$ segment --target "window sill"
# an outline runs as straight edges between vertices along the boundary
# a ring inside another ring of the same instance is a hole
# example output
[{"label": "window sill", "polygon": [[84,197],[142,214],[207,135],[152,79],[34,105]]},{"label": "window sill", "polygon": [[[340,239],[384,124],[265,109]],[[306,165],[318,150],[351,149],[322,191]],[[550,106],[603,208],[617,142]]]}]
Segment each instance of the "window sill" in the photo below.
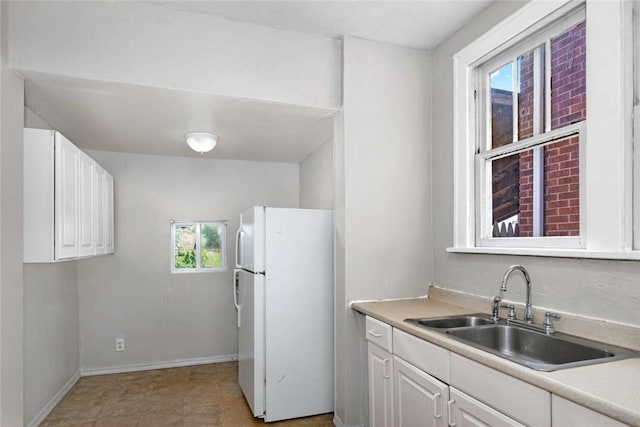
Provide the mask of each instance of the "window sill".
[{"label": "window sill", "polygon": [[565,249],[543,248],[515,248],[493,247],[448,247],[445,252],[452,253],[484,254],[530,256],[568,258],[604,259],[613,260],[640,260],[640,251],[592,251],[581,249]]},{"label": "window sill", "polygon": [[170,273],[173,274],[184,274],[205,273],[222,273],[227,271],[227,269],[225,268],[222,268],[218,269],[201,269],[197,270],[193,269],[175,270],[171,270]]}]

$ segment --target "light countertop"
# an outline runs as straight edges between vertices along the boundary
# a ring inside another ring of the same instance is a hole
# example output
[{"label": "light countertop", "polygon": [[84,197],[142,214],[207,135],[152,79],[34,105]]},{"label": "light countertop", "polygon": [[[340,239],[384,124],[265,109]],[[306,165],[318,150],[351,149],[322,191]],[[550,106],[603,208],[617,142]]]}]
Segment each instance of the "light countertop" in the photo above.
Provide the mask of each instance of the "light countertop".
[{"label": "light countertop", "polygon": [[[487,310],[478,310],[477,304],[460,305],[460,299],[448,298],[446,290],[431,290],[429,298],[368,302],[353,302],[352,309],[382,321],[404,331],[480,363],[507,374],[622,422],[634,426],[640,426],[640,358],[629,359],[549,372],[536,371],[449,338],[443,334],[427,330],[404,322],[405,318],[430,317],[487,312]],[[628,332],[628,328],[623,328],[622,333]],[[618,341],[611,344],[621,345]]]}]

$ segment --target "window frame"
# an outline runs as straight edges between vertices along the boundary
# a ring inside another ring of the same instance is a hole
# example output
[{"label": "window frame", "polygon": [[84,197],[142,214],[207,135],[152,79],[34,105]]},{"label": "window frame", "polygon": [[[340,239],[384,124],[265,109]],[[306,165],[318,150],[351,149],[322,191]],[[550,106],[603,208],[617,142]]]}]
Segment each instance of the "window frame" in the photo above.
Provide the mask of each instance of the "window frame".
[{"label": "window frame", "polygon": [[[227,220],[170,220],[170,272],[179,274],[184,273],[206,273],[223,272],[227,271],[227,253],[226,249],[227,231]],[[179,269],[175,267],[175,258],[176,256],[175,247],[176,227],[183,226],[190,226],[192,225],[196,226],[196,268],[183,268]],[[222,263],[222,267],[201,267],[201,224],[216,224],[220,225],[222,230],[220,234]]]},{"label": "window frame", "polygon": [[[453,246],[447,252],[510,254],[563,257],[621,259],[640,259],[640,252],[632,250],[633,229],[632,196],[632,98],[633,72],[632,68],[633,34],[632,8],[630,2],[619,0],[609,2],[560,0],[552,2],[530,2],[456,54],[454,60],[454,230]],[[476,188],[478,177],[476,157],[479,141],[476,105],[478,96],[476,71],[478,67],[526,40],[566,19],[586,4],[587,60],[587,103],[588,119],[584,129],[580,156],[585,158],[581,165],[581,229],[580,243],[575,247],[525,247],[521,242],[524,238],[504,242],[514,246],[502,247],[481,246],[478,238],[476,216],[478,202]],[[607,174],[589,173],[594,170],[606,170]],[[597,84],[603,81],[611,82],[607,85]]]},{"label": "window frame", "polygon": [[[564,17],[545,26],[532,35],[491,57],[480,65],[474,66],[476,98],[476,112],[478,119],[475,161],[476,176],[475,180],[476,210],[475,242],[478,247],[520,247],[543,248],[584,248],[585,220],[580,220],[579,236],[496,237],[492,237],[491,181],[491,173],[487,165],[489,161],[528,150],[542,147],[572,136],[579,136],[579,174],[580,216],[584,219],[584,168],[584,157],[586,124],[582,121],[551,130],[551,40],[563,34],[586,20],[586,12],[583,4],[570,12]],[[516,65],[518,57],[534,50],[541,45],[545,46],[544,76],[543,82],[544,116],[544,126],[542,133],[517,141],[519,119],[517,99],[517,80],[512,77],[513,115],[513,142],[497,148],[491,148],[491,93],[490,72],[501,68],[508,63]],[[544,221],[543,215],[538,216],[534,208],[534,220]],[[540,168],[536,171],[534,162],[534,178],[542,172]],[[542,229],[541,224],[534,223],[534,229],[538,226]],[[544,201],[540,198],[539,203]]]}]

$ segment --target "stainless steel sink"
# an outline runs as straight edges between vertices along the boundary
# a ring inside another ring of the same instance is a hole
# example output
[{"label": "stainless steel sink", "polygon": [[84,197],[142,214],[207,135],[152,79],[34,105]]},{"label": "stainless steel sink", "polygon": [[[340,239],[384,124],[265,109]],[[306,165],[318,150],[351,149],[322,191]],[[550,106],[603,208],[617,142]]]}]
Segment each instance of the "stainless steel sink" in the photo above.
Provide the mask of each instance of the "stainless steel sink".
[{"label": "stainless steel sink", "polygon": [[447,329],[452,328],[467,327],[493,324],[495,323],[489,316],[482,314],[471,314],[473,315],[449,316],[433,318],[407,319],[406,321],[423,327],[436,328],[443,328]]},{"label": "stainless steel sink", "polygon": [[640,357],[640,353],[632,350],[559,333],[551,335],[517,326],[508,324],[503,320],[495,322],[485,315],[470,315],[466,316],[452,316],[435,318],[405,319],[409,323],[441,333],[445,334],[451,338],[469,345],[539,371],[551,371],[636,357]]}]

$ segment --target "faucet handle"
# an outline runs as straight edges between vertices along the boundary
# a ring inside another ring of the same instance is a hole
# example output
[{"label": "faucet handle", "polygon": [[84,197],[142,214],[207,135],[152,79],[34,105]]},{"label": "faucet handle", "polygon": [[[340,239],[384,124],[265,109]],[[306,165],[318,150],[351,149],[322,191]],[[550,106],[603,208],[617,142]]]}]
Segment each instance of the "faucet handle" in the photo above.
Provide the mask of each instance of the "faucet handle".
[{"label": "faucet handle", "polygon": [[498,321],[499,319],[499,304],[502,300],[502,298],[498,295],[493,298],[492,303],[492,315],[491,319],[494,321]]},{"label": "faucet handle", "polygon": [[501,309],[502,308],[506,308],[509,310],[507,320],[515,320],[516,318],[514,305],[508,304],[500,304]]},{"label": "faucet handle", "polygon": [[555,333],[554,325],[553,324],[553,320],[556,319],[558,320],[561,319],[561,315],[557,313],[553,312],[546,312],[545,315],[545,319],[543,323],[543,325],[547,334],[551,334]]}]

